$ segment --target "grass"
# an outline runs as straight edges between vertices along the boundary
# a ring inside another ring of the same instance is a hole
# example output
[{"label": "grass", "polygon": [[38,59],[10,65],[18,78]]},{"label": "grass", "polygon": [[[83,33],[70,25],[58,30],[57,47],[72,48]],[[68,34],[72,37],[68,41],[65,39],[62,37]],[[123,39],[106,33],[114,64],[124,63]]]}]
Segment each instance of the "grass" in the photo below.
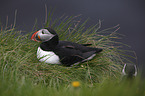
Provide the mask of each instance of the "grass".
[{"label": "grass", "polygon": [[[134,95],[127,95],[130,96],[136,96],[136,94],[144,94],[143,91],[135,93],[138,87],[140,79],[134,82],[138,82],[133,84],[133,88],[128,87],[127,83],[124,87],[124,84],[118,85],[120,81],[122,65],[127,61],[132,62],[127,59],[128,55],[125,54],[128,50],[124,50],[120,49],[126,44],[119,43],[121,42],[116,42],[116,39],[120,38],[120,36],[117,32],[120,26],[117,26],[103,30],[101,30],[101,20],[98,24],[88,27],[90,28],[85,28],[87,21],[81,23],[76,17],[62,17],[53,20],[51,14],[48,14],[48,19],[45,27],[51,26],[55,29],[59,36],[61,40],[72,41],[78,43],[91,43],[93,47],[97,47],[105,49],[92,60],[72,67],[67,67],[56,65],[52,65],[39,62],[36,56],[37,47],[38,47],[40,43],[37,43],[30,40],[31,35],[35,30],[35,26],[33,32],[22,35],[23,32],[17,31],[14,27],[10,27],[2,28],[1,26],[0,37],[0,92],[1,96],[10,96],[8,95],[15,96],[34,96],[32,95],[39,96],[46,96],[44,95],[51,96],[58,96],[58,95],[62,96],[74,95],[78,96],[83,95],[92,95],[101,94],[98,96],[104,96],[108,94],[116,96],[116,94],[120,94],[120,92],[124,92],[117,96],[123,96],[126,92],[125,88],[130,88],[129,91],[133,91]],[[82,85],[78,88],[73,88],[70,83],[74,81],[79,81]],[[140,86],[144,88],[144,83]],[[133,56],[129,56],[133,58]]]},{"label": "grass", "polygon": [[76,88],[72,87],[71,84],[60,84],[60,86],[47,86],[41,83],[37,84],[33,84],[32,81],[27,81],[25,77],[23,77],[18,81],[6,80],[1,79],[0,84],[0,96],[69,96],[94,96],[98,95],[99,96],[145,96],[145,82],[140,82],[140,80],[138,79],[134,81],[130,82],[121,82],[111,81],[107,79],[100,83],[94,83],[94,85],[93,86],[86,83],[81,82],[81,83],[80,87]]}]

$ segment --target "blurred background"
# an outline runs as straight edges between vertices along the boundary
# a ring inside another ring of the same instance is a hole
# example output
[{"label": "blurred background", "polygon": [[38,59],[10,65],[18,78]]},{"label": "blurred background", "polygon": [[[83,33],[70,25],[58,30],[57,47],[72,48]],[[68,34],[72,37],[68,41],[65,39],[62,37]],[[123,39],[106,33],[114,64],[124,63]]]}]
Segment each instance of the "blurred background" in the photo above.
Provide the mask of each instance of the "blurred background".
[{"label": "blurred background", "polygon": [[115,26],[115,25],[120,24],[120,28],[121,27],[118,31],[120,33],[125,35],[125,37],[120,41],[131,46],[131,48],[130,49],[135,51],[137,56],[137,63],[139,67],[143,70],[142,73],[144,73],[144,78],[145,76],[145,70],[144,72],[145,64],[145,35],[145,0],[0,0],[0,23],[1,21],[4,26],[6,23],[6,19],[8,15],[8,25],[9,25],[13,24],[15,15],[15,10],[17,10],[17,15],[16,19],[17,19],[16,23],[16,27],[19,31],[20,30],[28,32],[31,32],[34,25],[36,19],[37,19],[38,27],[41,28],[45,20],[45,4],[46,4],[48,8],[48,12],[53,10],[51,9],[55,9],[54,14],[54,18],[58,18],[63,15],[70,16],[75,15],[73,16],[79,15],[83,15],[80,17],[82,22],[89,18],[90,18],[88,24],[87,22],[88,27],[90,25],[96,24],[99,20],[103,20],[102,26],[101,29],[104,29]]}]

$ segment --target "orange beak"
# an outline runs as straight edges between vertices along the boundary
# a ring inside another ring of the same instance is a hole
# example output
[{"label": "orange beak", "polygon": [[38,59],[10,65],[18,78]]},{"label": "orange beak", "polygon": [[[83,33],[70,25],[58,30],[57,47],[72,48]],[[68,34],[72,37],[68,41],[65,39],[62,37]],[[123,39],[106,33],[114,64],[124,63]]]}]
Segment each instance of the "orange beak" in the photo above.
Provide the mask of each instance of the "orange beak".
[{"label": "orange beak", "polygon": [[39,31],[35,32],[31,37],[31,40],[39,42],[38,41],[37,39],[36,41],[36,35],[38,32]]}]

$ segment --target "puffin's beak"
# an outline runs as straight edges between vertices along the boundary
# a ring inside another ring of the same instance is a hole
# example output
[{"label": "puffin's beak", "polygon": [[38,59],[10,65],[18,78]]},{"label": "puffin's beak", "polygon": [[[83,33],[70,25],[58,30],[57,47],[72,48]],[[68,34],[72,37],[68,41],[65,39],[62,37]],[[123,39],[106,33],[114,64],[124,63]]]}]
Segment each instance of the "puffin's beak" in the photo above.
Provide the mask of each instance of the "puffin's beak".
[{"label": "puffin's beak", "polygon": [[39,42],[38,41],[37,39],[36,41],[36,35],[38,32],[39,31],[35,32],[31,37],[31,40]]}]

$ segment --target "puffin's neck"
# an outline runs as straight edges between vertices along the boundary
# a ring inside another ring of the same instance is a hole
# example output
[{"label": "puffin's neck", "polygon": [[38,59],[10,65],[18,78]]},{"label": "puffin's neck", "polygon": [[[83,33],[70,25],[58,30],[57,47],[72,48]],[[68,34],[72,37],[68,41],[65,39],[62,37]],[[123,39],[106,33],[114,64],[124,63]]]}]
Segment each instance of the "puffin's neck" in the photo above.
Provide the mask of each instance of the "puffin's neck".
[{"label": "puffin's neck", "polygon": [[50,51],[54,50],[57,45],[59,42],[58,34],[57,36],[56,34],[53,38],[48,41],[43,42],[40,44],[40,48],[45,51]]}]

